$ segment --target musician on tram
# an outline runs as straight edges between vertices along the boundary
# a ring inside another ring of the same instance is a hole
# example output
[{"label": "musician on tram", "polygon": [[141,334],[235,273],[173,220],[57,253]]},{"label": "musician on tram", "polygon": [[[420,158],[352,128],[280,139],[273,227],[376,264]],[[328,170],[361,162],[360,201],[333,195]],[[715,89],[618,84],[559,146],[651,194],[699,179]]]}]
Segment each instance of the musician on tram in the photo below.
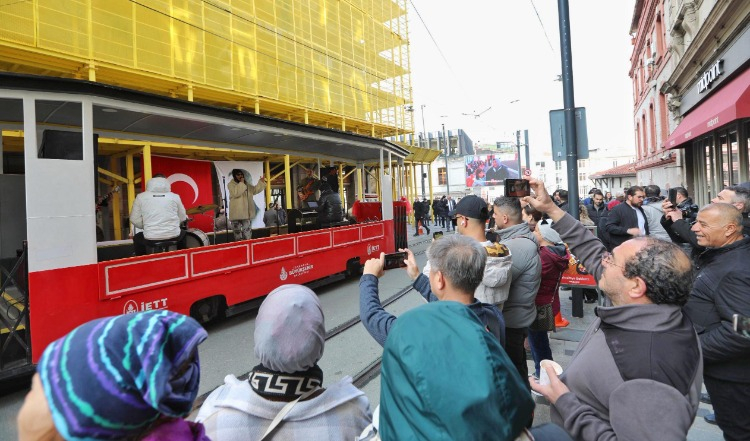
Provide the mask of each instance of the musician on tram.
[{"label": "musician on tram", "polygon": [[320,228],[325,228],[329,227],[334,223],[341,222],[343,218],[342,202],[339,194],[333,191],[331,185],[324,181],[320,186],[321,194],[316,210],[318,213],[318,223]]},{"label": "musician on tram", "polygon": [[229,211],[229,220],[232,226],[234,234],[234,239],[237,241],[251,238],[252,221],[256,216],[256,206],[253,200],[254,195],[262,192],[265,188],[265,179],[262,175],[255,185],[246,182],[244,172],[239,169],[233,169],[232,174],[233,178],[228,184],[230,202]]},{"label": "musician on tram", "polygon": [[135,254],[138,256],[147,254],[147,245],[159,242],[172,240],[177,241],[177,249],[186,249],[185,238],[186,232],[180,228],[180,223],[187,219],[186,212],[179,195],[171,192],[171,186],[164,175],[157,174],[146,184],[146,191],[139,194],[134,201],[130,216],[130,222],[136,227],[143,230],[133,236]]}]

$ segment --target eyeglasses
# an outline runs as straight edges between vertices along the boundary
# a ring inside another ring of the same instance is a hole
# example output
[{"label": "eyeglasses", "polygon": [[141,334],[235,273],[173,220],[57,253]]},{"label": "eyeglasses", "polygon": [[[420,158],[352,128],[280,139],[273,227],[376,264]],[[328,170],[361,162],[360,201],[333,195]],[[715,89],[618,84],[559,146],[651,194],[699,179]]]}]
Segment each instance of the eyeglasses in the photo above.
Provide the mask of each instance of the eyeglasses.
[{"label": "eyeglasses", "polygon": [[619,265],[615,263],[613,254],[609,252],[605,252],[602,256],[602,261],[605,266],[614,266],[619,268],[623,270],[625,269],[624,266]]}]

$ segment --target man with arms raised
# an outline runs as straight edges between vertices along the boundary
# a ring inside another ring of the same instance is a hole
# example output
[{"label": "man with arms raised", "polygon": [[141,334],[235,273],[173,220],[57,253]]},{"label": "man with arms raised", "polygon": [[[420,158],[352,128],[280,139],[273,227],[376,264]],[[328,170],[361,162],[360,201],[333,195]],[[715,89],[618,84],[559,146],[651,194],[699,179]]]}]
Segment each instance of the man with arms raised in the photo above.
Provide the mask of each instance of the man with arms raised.
[{"label": "man with arms raised", "polygon": [[527,223],[523,222],[521,205],[518,198],[510,197],[497,197],[494,202],[494,216],[496,224],[496,231],[500,243],[508,247],[511,253],[512,265],[512,278],[509,296],[501,307],[506,323],[506,351],[523,378],[528,377],[528,368],[524,343],[529,327],[536,318],[535,298],[540,285],[542,266],[538,250],[538,243]]},{"label": "man with arms raised", "polygon": [[681,308],[687,301],[691,289],[692,267],[688,256],[676,245],[648,237],[640,237],[625,241],[611,253],[575,219],[558,208],[547,195],[543,182],[531,180],[535,196],[524,198],[538,210],[547,213],[554,222],[553,227],[596,279],[602,292],[611,299],[613,306],[596,308],[597,319],[589,326],[564,373],[558,378],[553,368],[545,369],[551,380],[549,385],[540,385],[534,378],[530,379],[532,389],[544,395],[551,403],[551,420],[564,427],[576,440],[685,440],[698,408],[703,366],[698,338],[689,319],[683,313]]},{"label": "man with arms raised", "polygon": [[[504,339],[504,323],[500,311],[492,305],[482,303],[473,297],[484,276],[487,252],[476,240],[460,235],[450,235],[434,241],[426,253],[432,265],[427,275],[420,273],[413,253],[409,250],[401,250],[407,252],[406,269],[409,276],[414,280],[413,287],[429,302],[440,300],[451,300],[464,304],[474,312],[489,332],[495,336],[502,346]],[[365,264],[363,274],[360,280],[360,318],[367,331],[382,347],[385,343],[386,338],[397,317],[385,311],[378,296],[378,279],[384,275],[384,253],[378,258],[369,259]]]}]

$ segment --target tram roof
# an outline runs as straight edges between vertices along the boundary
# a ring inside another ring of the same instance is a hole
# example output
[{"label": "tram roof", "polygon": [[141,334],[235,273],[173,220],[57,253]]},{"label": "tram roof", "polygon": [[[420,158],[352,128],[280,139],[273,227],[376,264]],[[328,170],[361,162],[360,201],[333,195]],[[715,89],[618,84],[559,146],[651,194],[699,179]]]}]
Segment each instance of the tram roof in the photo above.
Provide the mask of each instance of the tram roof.
[{"label": "tram roof", "polygon": [[[71,126],[71,114],[79,108],[74,97],[87,97],[93,101],[94,130],[101,137],[160,143],[175,154],[186,151],[178,145],[191,145],[204,148],[203,153],[210,157],[205,148],[217,147],[230,150],[246,157],[265,157],[288,154],[300,158],[318,158],[357,163],[370,163],[379,161],[381,148],[386,161],[389,152],[396,157],[405,158],[411,154],[410,150],[387,140],[334,129],[304,124],[246,112],[176,99],[88,81],[62,78],[0,73],[0,122],[22,122],[22,108],[2,98],[2,90],[39,92],[37,104],[37,119],[47,125]],[[217,150],[214,154],[221,156],[223,151]]]}]

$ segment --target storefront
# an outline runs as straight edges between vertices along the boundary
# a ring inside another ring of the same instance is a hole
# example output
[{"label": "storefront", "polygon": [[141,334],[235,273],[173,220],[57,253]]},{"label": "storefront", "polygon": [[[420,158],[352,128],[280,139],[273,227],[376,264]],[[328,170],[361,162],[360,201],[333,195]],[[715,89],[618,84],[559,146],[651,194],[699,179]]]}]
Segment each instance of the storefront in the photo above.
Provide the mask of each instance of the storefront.
[{"label": "storefront", "polygon": [[668,149],[685,148],[686,181],[692,184],[692,196],[698,205],[706,204],[724,187],[750,181],[750,26],[747,26],[732,43],[714,59],[708,61],[696,74],[697,80],[686,88],[681,98],[680,111],[683,119],[664,144]]}]

